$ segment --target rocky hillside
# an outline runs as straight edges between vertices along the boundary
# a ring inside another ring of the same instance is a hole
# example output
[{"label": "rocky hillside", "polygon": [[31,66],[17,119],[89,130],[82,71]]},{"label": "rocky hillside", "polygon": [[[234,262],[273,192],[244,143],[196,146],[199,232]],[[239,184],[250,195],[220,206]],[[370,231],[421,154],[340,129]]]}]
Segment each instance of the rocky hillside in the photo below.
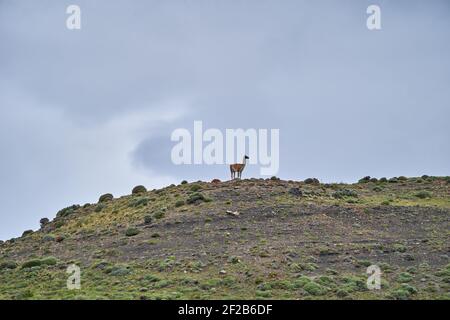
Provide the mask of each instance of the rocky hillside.
[{"label": "rocky hillside", "polygon": [[[228,298],[267,299],[448,299],[450,286],[449,244],[450,196],[450,177],[424,177],[418,178],[362,179],[357,184],[323,184],[313,178],[302,182],[273,179],[253,179],[238,181],[184,183],[149,192],[143,187],[136,187],[131,195],[115,198],[111,195],[103,195],[98,203],[72,206],[61,210],[53,220],[41,219],[41,230],[24,232],[23,236],[0,243],[0,299],[223,299]],[[382,269],[381,290],[368,290],[366,268],[374,263]],[[68,290],[66,267],[76,263],[81,269],[81,290]]]}]

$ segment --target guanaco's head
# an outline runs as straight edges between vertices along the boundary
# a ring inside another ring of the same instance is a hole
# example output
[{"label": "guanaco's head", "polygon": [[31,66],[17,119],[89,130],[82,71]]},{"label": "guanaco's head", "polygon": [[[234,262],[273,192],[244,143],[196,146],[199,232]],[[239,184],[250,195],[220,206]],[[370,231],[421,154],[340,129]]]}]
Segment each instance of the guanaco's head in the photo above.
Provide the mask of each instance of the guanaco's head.
[{"label": "guanaco's head", "polygon": [[246,154],[244,158],[246,159],[250,159],[249,158]]}]

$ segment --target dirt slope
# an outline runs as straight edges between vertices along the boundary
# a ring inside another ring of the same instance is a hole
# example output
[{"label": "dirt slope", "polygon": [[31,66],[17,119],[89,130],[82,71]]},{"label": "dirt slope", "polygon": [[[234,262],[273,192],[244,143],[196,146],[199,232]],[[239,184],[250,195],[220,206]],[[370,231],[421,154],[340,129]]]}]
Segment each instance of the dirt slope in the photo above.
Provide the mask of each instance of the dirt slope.
[{"label": "dirt slope", "polygon": [[[427,177],[406,179],[401,177],[387,181],[365,181],[355,184],[321,184],[313,180],[303,182],[255,179],[214,183],[196,182],[139,193],[95,204],[77,205],[61,210],[55,218],[40,229],[0,244],[0,299],[94,299],[103,298],[126,299],[203,299],[207,298],[344,299],[384,298],[393,299],[448,299],[450,278],[449,255],[450,186],[448,178]],[[373,263],[382,269],[382,289],[368,291],[366,268]],[[81,290],[68,290],[66,269],[71,263],[81,267]]]}]

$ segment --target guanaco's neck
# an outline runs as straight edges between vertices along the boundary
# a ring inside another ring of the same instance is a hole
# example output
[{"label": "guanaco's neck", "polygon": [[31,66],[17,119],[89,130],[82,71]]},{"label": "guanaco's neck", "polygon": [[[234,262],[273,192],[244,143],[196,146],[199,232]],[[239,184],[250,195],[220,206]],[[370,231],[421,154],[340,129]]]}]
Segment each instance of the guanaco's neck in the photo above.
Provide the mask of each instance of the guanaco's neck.
[{"label": "guanaco's neck", "polygon": [[246,159],[247,160],[245,156],[243,158],[243,163],[242,163],[245,167],[246,163]]}]

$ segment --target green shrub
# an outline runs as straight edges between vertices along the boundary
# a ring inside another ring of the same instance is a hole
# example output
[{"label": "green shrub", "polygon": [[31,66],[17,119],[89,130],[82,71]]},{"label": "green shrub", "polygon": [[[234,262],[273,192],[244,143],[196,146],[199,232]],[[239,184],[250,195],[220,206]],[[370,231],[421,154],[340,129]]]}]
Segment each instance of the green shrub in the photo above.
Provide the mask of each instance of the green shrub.
[{"label": "green shrub", "polygon": [[110,201],[114,199],[112,198],[114,198],[112,194],[108,193],[106,194],[104,194],[99,197],[99,201],[97,202],[101,202],[99,203]]},{"label": "green shrub", "polygon": [[44,235],[42,238],[43,241],[47,242],[51,242],[55,240],[55,236],[50,234],[46,234],[48,235]]},{"label": "green shrub", "polygon": [[394,244],[393,248],[395,252],[396,251],[402,253],[406,252],[407,251],[407,247],[405,245],[401,244]]},{"label": "green shrub", "polygon": [[370,182],[374,183],[378,182],[378,179],[376,178],[372,178],[371,177]]},{"label": "green shrub", "polygon": [[149,274],[144,277],[144,281],[145,280],[151,283],[157,282],[161,280],[161,278],[159,278],[159,277],[155,275]]},{"label": "green shrub", "polygon": [[402,274],[401,272],[397,278],[397,281],[402,283],[409,282],[413,279],[412,275],[410,273],[406,272],[402,272]]},{"label": "green shrub", "polygon": [[48,218],[44,218],[40,219],[39,223],[40,223],[41,228],[48,224],[50,222]]},{"label": "green shrub", "polygon": [[366,283],[366,279],[364,277],[352,276],[345,276],[343,279],[343,284],[344,282],[343,288],[349,292],[359,291],[363,291],[367,289]]},{"label": "green shrub", "polygon": [[259,297],[268,298],[272,296],[272,295],[271,291],[264,291],[256,290],[255,293],[256,296]]},{"label": "green shrub", "polygon": [[190,189],[192,192],[196,192],[200,190],[201,190],[201,186],[197,184],[193,184],[190,188]]},{"label": "green shrub", "polygon": [[444,279],[444,282],[449,283],[450,283],[450,264],[449,264],[444,268],[443,268],[437,272],[436,271],[435,275]]},{"label": "green shrub", "polygon": [[407,300],[410,296],[411,295],[408,290],[402,289],[396,289],[391,293],[392,297],[398,300]]},{"label": "green shrub", "polygon": [[23,232],[22,237],[25,237],[32,234],[33,232],[33,230],[27,230]]},{"label": "green shrub", "polygon": [[56,215],[56,217],[64,217],[68,216],[72,214],[81,207],[78,205],[73,205],[68,207],[67,207],[60,210],[58,212]]},{"label": "green shrub", "polygon": [[98,203],[100,204],[97,204],[94,210],[96,212],[101,212],[106,206],[102,203]]},{"label": "green shrub", "polygon": [[337,199],[340,199],[346,197],[358,197],[358,195],[356,191],[348,189],[342,189],[333,193],[332,196]]},{"label": "green shrub", "polygon": [[304,180],[304,183],[307,184],[320,184],[320,181],[316,178],[308,178]]},{"label": "green shrub", "polygon": [[198,202],[205,201],[205,197],[200,193],[193,193],[186,201],[187,204],[194,204]]},{"label": "green shrub", "polygon": [[383,177],[379,179],[379,182],[383,183],[388,181],[386,177]]},{"label": "green shrub", "polygon": [[273,176],[269,179],[273,181],[277,181],[281,179],[275,176]]},{"label": "green shrub", "polygon": [[400,181],[407,181],[408,180],[407,177],[403,176],[399,176],[398,179]]},{"label": "green shrub", "polygon": [[288,191],[289,194],[296,197],[300,197],[303,196],[303,192],[298,188],[296,187],[292,187],[294,188],[290,188]]},{"label": "green shrub", "polygon": [[29,260],[23,263],[22,265],[22,269],[36,267],[41,265],[41,260],[37,259],[32,259],[34,260]]},{"label": "green shrub", "polygon": [[311,262],[307,263],[302,263],[298,262],[300,263],[294,263],[290,264],[290,268],[293,272],[308,271],[313,271],[317,269],[319,269],[318,268],[317,264]]},{"label": "green shrub", "polygon": [[397,177],[393,177],[389,179],[388,182],[391,183],[398,183],[398,178]]},{"label": "green shrub", "polygon": [[356,262],[357,266],[361,266],[368,267],[373,264],[368,260],[359,260]]},{"label": "green shrub", "polygon": [[147,190],[144,186],[140,185],[136,186],[132,189],[132,194],[134,195],[143,193],[147,192]]},{"label": "green shrub", "polygon": [[176,261],[174,256],[170,256],[168,257],[162,261],[160,261],[158,265],[158,269],[160,272],[169,270],[171,268],[175,265]]},{"label": "green shrub", "polygon": [[134,228],[128,228],[125,233],[126,236],[131,237],[139,234],[141,232],[138,229]]},{"label": "green shrub", "polygon": [[175,207],[180,207],[184,205],[185,203],[186,202],[182,200],[178,200],[175,204]]},{"label": "green shrub", "polygon": [[319,276],[315,281],[320,285],[327,287],[333,287],[335,284],[335,282],[333,278],[328,276]]},{"label": "green shrub", "polygon": [[391,273],[393,271],[393,267],[389,264],[384,262],[382,262],[378,264],[381,269],[384,273]]},{"label": "green shrub", "polygon": [[257,290],[263,291],[267,291],[272,289],[272,285],[269,283],[263,283],[259,284],[257,287],[256,286]]},{"label": "green shrub", "polygon": [[148,197],[138,197],[140,198],[133,199],[130,201],[129,206],[132,207],[138,207],[147,206],[147,205],[150,200]]},{"label": "green shrub", "polygon": [[16,262],[12,261],[4,261],[0,263],[0,270],[11,269],[16,269],[18,265],[17,264]]},{"label": "green shrub", "polygon": [[338,275],[339,273],[337,270],[329,268],[327,268],[326,271],[327,274],[332,275]]},{"label": "green shrub", "polygon": [[57,263],[57,259],[53,257],[46,257],[48,258],[36,259],[28,260],[22,264],[22,269],[35,267],[45,265],[56,265]]},{"label": "green shrub", "polygon": [[373,191],[377,192],[381,192],[383,189],[381,187],[377,186],[376,185],[373,189]]},{"label": "green shrub", "polygon": [[239,257],[235,256],[231,256],[228,260],[228,262],[233,263],[231,264],[236,264],[240,262],[240,261]]},{"label": "green shrub", "polygon": [[62,228],[60,227],[64,226],[64,221],[60,220],[61,221],[56,221],[54,225],[54,228],[57,229]]},{"label": "green shrub", "polygon": [[55,257],[47,257],[40,260],[41,261],[41,265],[56,265],[58,261]]},{"label": "green shrub", "polygon": [[153,217],[150,215],[146,215],[144,218],[144,223],[147,224],[151,224],[153,220]]},{"label": "green shrub", "polygon": [[305,276],[301,276],[299,277],[293,281],[292,286],[293,284],[293,288],[297,289],[299,288],[303,288],[306,284],[311,282],[311,279]]},{"label": "green shrub", "polygon": [[154,218],[157,219],[162,219],[165,215],[165,214],[164,210],[158,210],[158,211],[154,213]]},{"label": "green shrub", "polygon": [[29,260],[23,263],[22,265],[22,269],[32,268],[33,267],[37,267],[41,265],[41,260],[37,259],[32,259],[34,260]]},{"label": "green shrub", "polygon": [[362,178],[357,182],[360,183],[366,183],[370,181],[371,177],[370,176],[366,176]]},{"label": "green shrub", "polygon": [[25,289],[25,290],[18,291],[15,295],[14,293],[14,299],[17,300],[24,300],[32,298],[34,296],[33,292],[29,289]]},{"label": "green shrub", "polygon": [[310,281],[311,282],[306,283],[303,287],[304,290],[311,295],[316,296],[322,295],[326,293],[326,289],[320,285],[314,282]]},{"label": "green shrub", "polygon": [[417,273],[417,268],[412,266],[410,268],[409,266],[406,270],[408,273],[415,274]]},{"label": "green shrub", "polygon": [[117,265],[119,266],[114,266],[109,268],[105,270],[106,273],[112,276],[123,276],[127,275],[131,273],[131,269],[127,266],[123,266]]},{"label": "green shrub", "polygon": [[430,198],[432,197],[432,193],[427,191],[421,191],[417,193],[416,192],[415,197],[422,199]]},{"label": "green shrub", "polygon": [[418,292],[418,290],[414,287],[408,284],[402,284],[402,285],[391,293],[391,294],[395,299],[400,300],[405,300],[409,298],[412,295]]},{"label": "green shrub", "polygon": [[410,294],[414,294],[418,292],[418,291],[415,287],[405,283],[401,285],[401,289],[408,291]]},{"label": "green shrub", "polygon": [[183,186],[183,184],[187,184],[189,182],[185,180],[184,179],[181,183]]},{"label": "green shrub", "polygon": [[350,293],[346,290],[341,288],[342,289],[338,289],[336,292],[336,295],[341,298],[344,298],[348,296],[349,294]]}]

